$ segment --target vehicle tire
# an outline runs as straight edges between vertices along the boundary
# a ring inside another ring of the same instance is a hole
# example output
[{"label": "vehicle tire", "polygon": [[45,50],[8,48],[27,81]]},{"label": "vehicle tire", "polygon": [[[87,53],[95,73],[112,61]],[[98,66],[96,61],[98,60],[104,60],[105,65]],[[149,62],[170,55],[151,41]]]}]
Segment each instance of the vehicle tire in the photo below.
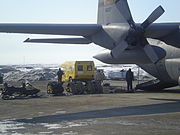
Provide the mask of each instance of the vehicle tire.
[{"label": "vehicle tire", "polygon": [[62,94],[64,92],[64,88],[62,87],[62,83],[56,82],[49,82],[47,86],[47,93],[50,94],[56,94],[54,95]]},{"label": "vehicle tire", "polygon": [[11,98],[7,95],[2,95],[2,99],[5,100],[9,100]]},{"label": "vehicle tire", "polygon": [[98,94],[102,94],[103,92],[103,88],[100,81],[95,81],[95,93]]},{"label": "vehicle tire", "polygon": [[77,95],[78,94],[78,90],[77,90],[75,82],[70,82],[68,85],[68,89],[69,87],[70,91],[73,95]]},{"label": "vehicle tire", "polygon": [[80,94],[84,94],[84,87],[82,82],[76,82],[76,87],[79,95]]},{"label": "vehicle tire", "polygon": [[47,88],[47,94],[53,94],[53,89],[50,83],[49,85],[48,83]]},{"label": "vehicle tire", "polygon": [[86,93],[89,94],[95,94],[95,86],[93,81],[88,81],[86,84]]}]

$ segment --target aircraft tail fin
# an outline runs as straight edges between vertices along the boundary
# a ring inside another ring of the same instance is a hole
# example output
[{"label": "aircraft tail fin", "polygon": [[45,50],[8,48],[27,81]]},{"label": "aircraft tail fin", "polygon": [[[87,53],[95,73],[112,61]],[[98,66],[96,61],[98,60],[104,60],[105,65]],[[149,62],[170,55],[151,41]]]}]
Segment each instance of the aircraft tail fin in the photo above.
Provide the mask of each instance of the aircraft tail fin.
[{"label": "aircraft tail fin", "polygon": [[109,25],[107,24],[114,23],[127,23],[129,21],[133,21],[132,18],[129,8],[127,0],[99,0],[98,11],[98,24]]}]

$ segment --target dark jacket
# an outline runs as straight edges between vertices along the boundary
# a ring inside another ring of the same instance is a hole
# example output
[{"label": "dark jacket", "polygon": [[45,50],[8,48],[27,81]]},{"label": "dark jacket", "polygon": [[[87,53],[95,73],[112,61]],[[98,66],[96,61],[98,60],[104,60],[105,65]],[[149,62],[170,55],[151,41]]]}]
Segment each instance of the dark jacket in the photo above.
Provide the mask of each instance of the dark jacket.
[{"label": "dark jacket", "polygon": [[126,81],[133,81],[134,80],[134,76],[132,71],[128,70],[126,73]]}]

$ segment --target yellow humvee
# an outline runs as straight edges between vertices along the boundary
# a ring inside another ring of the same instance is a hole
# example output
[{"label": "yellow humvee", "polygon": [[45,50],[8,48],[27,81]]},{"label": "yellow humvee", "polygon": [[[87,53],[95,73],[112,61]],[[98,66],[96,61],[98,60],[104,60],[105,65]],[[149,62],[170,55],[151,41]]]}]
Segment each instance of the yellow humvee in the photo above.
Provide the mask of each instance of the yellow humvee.
[{"label": "yellow humvee", "polygon": [[94,62],[92,61],[68,61],[70,62],[65,62],[65,63],[61,65],[61,67],[64,72],[63,76],[62,77],[62,82],[71,82],[72,80],[75,81],[80,81],[93,80],[94,78],[94,70],[95,72]]}]

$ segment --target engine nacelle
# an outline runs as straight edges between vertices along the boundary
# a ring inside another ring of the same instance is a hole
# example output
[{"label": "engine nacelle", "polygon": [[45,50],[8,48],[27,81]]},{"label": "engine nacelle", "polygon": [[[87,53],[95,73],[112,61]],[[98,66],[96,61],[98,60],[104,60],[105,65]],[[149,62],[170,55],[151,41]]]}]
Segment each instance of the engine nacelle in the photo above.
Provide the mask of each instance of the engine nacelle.
[{"label": "engine nacelle", "polygon": [[[95,56],[94,57],[94,58],[99,60],[105,63],[110,64],[148,64],[152,63],[151,61],[142,48],[135,48],[137,49],[127,50],[126,50],[119,54],[118,58],[114,58],[111,53],[111,50],[105,50],[97,55]],[[159,47],[153,46],[153,48],[157,53],[159,58],[164,58],[166,54],[164,50],[163,49]]]}]

